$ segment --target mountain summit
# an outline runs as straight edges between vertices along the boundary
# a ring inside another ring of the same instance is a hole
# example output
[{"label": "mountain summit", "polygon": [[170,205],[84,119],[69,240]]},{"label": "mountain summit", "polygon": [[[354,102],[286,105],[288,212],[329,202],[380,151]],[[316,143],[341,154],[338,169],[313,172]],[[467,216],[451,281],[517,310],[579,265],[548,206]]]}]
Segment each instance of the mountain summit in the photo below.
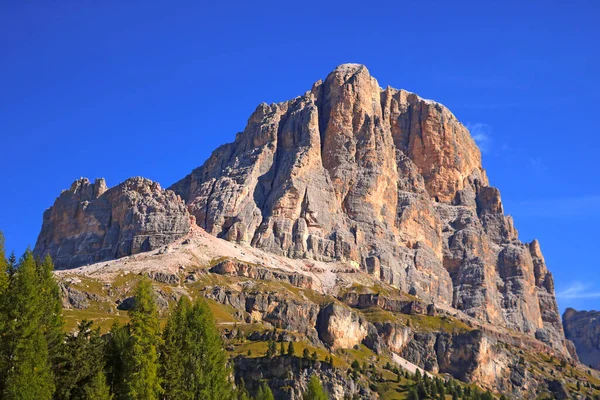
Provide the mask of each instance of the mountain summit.
[{"label": "mountain summit", "polygon": [[[523,345],[575,362],[577,358],[570,342],[566,340],[556,302],[552,274],[548,271],[538,242],[521,243],[511,217],[505,216],[499,190],[489,185],[477,145],[463,124],[443,105],[406,91],[381,87],[362,64],[342,64],[300,97],[281,103],[259,105],[233,143],[225,144],[216,149],[205,163],[165,191],[151,181],[135,178],[109,190],[102,181],[79,180],[46,212],[35,250],[37,256],[51,255],[60,269],[71,268],[155,250],[144,262],[158,264],[177,260],[179,271],[195,265],[203,253],[222,258],[226,248],[232,260],[215,265],[209,272],[244,275],[256,279],[283,279],[293,285],[333,295],[351,307],[375,306],[399,312],[418,309],[473,321],[485,335],[458,339],[454,346],[477,346],[476,359],[465,361],[461,352],[451,355],[450,347],[439,350],[440,337],[432,339],[429,359],[425,359],[422,338],[398,339],[407,332],[399,327],[372,326],[353,313],[350,332],[338,318],[344,313],[338,304],[313,305],[292,318],[242,307],[242,314],[302,332],[315,343],[324,343],[332,348],[348,347],[361,342],[379,349],[380,341],[420,366],[482,383],[494,389],[509,388],[518,392],[525,381],[513,382],[514,376],[498,372],[503,368],[513,368],[511,356],[488,355],[490,342]],[[413,304],[347,293],[367,281],[393,289],[418,302]],[[226,305],[250,304],[213,289],[206,296]]]},{"label": "mountain summit", "polygon": [[479,149],[467,130],[446,107],[406,91],[380,87],[364,65],[342,64],[303,95],[287,102],[259,106],[250,118],[246,128],[232,143],[219,147],[204,164],[170,188],[184,199],[199,226],[215,236],[293,258],[308,258],[325,261],[344,260],[407,292],[451,306],[483,320],[516,329],[543,339],[562,351],[564,336],[554,295],[553,280],[545,265],[538,243],[524,244],[519,241],[511,218],[504,215],[499,191],[488,184]]}]

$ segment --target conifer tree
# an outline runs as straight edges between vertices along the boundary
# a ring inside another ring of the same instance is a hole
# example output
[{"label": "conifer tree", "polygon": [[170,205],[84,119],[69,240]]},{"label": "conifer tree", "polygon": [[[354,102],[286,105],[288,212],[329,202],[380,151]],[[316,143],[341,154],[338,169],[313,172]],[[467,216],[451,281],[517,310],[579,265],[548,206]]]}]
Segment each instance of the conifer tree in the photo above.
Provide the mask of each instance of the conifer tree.
[{"label": "conifer tree", "polygon": [[417,369],[415,373],[414,379],[417,383],[421,381],[421,374],[419,369]]},{"label": "conifer tree", "polygon": [[407,400],[419,400],[419,396],[414,386],[409,389],[407,397]]},{"label": "conifer tree", "polygon": [[62,315],[62,302],[60,296],[60,290],[53,274],[54,266],[50,256],[46,256],[42,262],[37,262],[37,271],[39,283],[39,289],[41,313],[40,329],[43,331],[48,347],[48,353],[49,361],[55,377],[59,376],[58,366],[59,358],[63,352],[64,332],[63,328],[64,322]]},{"label": "conifer tree", "polygon": [[274,396],[270,388],[267,383],[263,383],[259,388],[259,389],[256,396],[255,395],[255,400],[274,400]]},{"label": "conifer tree", "polygon": [[280,348],[279,352],[281,356],[284,356],[285,354],[285,349],[284,344],[282,341],[280,344]]},{"label": "conifer tree", "polygon": [[295,351],[294,346],[292,341],[290,341],[288,347],[288,354],[289,356],[293,356],[295,355]]},{"label": "conifer tree", "polygon": [[271,340],[269,340],[268,345],[266,356],[269,358],[271,358],[275,356],[277,352],[276,348],[276,344],[275,341]]},{"label": "conifer tree", "polygon": [[5,240],[2,232],[0,230],[0,299],[8,288],[9,280],[9,263],[6,258],[5,249],[4,244],[5,246]]},{"label": "conifer tree", "polygon": [[199,335],[195,338],[192,338],[192,344],[196,344],[198,350],[189,352],[196,357],[190,359],[192,365],[190,369],[198,370],[198,376],[203,378],[197,384],[195,391],[196,398],[202,398],[208,400],[225,400],[231,398],[233,394],[232,386],[229,380],[230,373],[227,364],[227,356],[223,348],[223,344],[212,313],[206,301],[198,299],[194,304],[190,311],[190,315],[188,319],[188,330]]},{"label": "conifer tree", "polygon": [[15,255],[14,251],[12,251],[11,254],[8,259],[8,273],[9,277],[16,271],[17,265],[17,259]]},{"label": "conifer tree", "polygon": [[[170,317],[164,334],[165,342],[161,359],[164,364],[162,375],[164,379],[165,394],[168,399],[191,399],[222,400],[231,399],[236,396],[229,378],[230,373],[227,364],[227,356],[223,349],[221,338],[216,326],[213,316],[206,301],[198,300],[192,306],[186,298],[179,302],[177,307]],[[172,373],[166,370],[172,368]]]},{"label": "conifer tree", "polygon": [[126,359],[126,380],[129,398],[152,400],[158,398],[161,388],[158,373],[158,346],[160,342],[160,328],[157,309],[151,282],[146,278],[142,278],[135,291],[133,308],[130,312],[131,320],[130,332],[131,336],[130,350],[129,355]]},{"label": "conifer tree", "polygon": [[237,400],[251,400],[250,396],[247,389],[246,388],[245,383],[243,378],[242,378],[237,386]]},{"label": "conifer tree", "polygon": [[319,379],[316,375],[312,375],[312,376],[308,385],[307,390],[303,395],[304,400],[328,400],[328,396],[325,392]]},{"label": "conifer tree", "polygon": [[[6,309],[7,302],[6,299],[9,282],[9,261],[5,258],[4,237],[0,230],[0,334],[4,335],[7,320]],[[6,369],[2,366],[4,359],[0,357],[0,386],[2,381],[2,372]],[[2,354],[2,350],[0,348],[0,354]],[[0,387],[0,394],[1,392],[1,385]]]},{"label": "conifer tree", "polygon": [[308,349],[309,348],[304,348],[303,353],[303,359],[309,359],[310,357],[310,353]]},{"label": "conifer tree", "polygon": [[3,329],[0,346],[1,355],[2,399],[51,399],[55,386],[48,354],[48,345],[45,334],[46,330],[42,323],[44,307],[41,303],[40,282],[37,271],[37,264],[30,250],[27,250],[19,263],[17,270],[9,278],[8,287],[2,303],[2,312],[6,317],[6,323]]},{"label": "conifer tree", "polygon": [[178,399],[191,398],[191,394],[187,396],[186,385],[184,381],[185,367],[182,352],[188,350],[183,348],[184,344],[187,326],[187,320],[191,304],[189,300],[186,296],[182,296],[174,310],[169,317],[163,333],[163,344],[160,361],[160,370],[164,391],[166,398]]},{"label": "conifer tree", "polygon": [[116,320],[111,327],[109,338],[106,344],[105,351],[106,376],[107,382],[111,392],[117,400],[128,399],[128,389],[126,383],[126,362],[129,355],[130,347],[130,338],[129,325],[122,325]]},{"label": "conifer tree", "polygon": [[79,324],[77,333],[67,336],[61,353],[57,358],[56,392],[54,398],[59,399],[83,399],[90,390],[95,392],[101,390],[108,389],[104,372],[104,341],[99,334],[99,328],[93,329],[93,322],[84,320]]},{"label": "conifer tree", "polygon": [[99,371],[92,379],[84,388],[85,396],[84,398],[96,400],[112,400],[113,398],[106,381],[106,377],[103,371]]}]

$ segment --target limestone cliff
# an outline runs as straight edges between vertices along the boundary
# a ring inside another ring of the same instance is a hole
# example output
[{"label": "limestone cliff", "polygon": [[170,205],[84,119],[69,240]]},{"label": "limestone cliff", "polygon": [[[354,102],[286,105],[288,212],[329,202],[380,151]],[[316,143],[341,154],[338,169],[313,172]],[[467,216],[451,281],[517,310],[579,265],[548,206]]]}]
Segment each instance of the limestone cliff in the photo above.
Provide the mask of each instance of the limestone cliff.
[{"label": "limestone cliff", "polygon": [[74,182],[69,190],[63,191],[54,204],[44,214],[42,229],[34,249],[34,254],[39,257],[51,256],[57,269],[71,268],[151,250],[168,243],[184,235],[189,231],[191,222],[190,216],[182,200],[174,192],[162,190],[159,184],[143,178],[132,178],[109,190],[103,179],[96,180],[94,184],[83,178]]},{"label": "limestone cliff", "polygon": [[563,315],[563,324],[566,337],[574,343],[579,358],[582,363],[590,366],[596,369],[600,369],[600,311],[577,311],[571,308],[567,308]]},{"label": "limestone cliff", "polygon": [[446,107],[403,90],[383,89],[363,65],[347,64],[337,67],[323,82],[319,81],[306,94],[289,101],[270,105],[261,104],[249,119],[246,129],[238,134],[234,142],[219,147],[203,165],[170,188],[184,199],[199,225],[215,236],[293,258],[310,258],[323,261],[343,261],[407,292],[461,310],[483,321],[517,330],[543,341],[566,355],[563,332],[554,295],[553,281],[536,241],[526,244],[520,242],[511,218],[504,215],[499,190],[490,186],[481,162],[480,152],[468,131]]}]

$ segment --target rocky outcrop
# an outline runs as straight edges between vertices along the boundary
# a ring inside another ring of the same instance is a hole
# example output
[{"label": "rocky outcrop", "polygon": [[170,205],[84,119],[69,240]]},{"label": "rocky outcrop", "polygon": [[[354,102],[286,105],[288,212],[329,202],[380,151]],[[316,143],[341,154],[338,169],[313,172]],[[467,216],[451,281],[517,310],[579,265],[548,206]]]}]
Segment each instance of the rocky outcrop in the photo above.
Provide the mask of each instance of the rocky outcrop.
[{"label": "rocky outcrop", "polygon": [[79,290],[73,287],[67,283],[59,282],[59,288],[61,293],[61,297],[63,305],[63,308],[68,309],[74,308],[75,309],[88,309],[90,302],[97,302],[106,301],[106,299],[101,297],[97,294],[85,291]]},{"label": "rocky outcrop", "polygon": [[570,340],[574,343],[579,360],[584,364],[596,369],[600,369],[600,311],[577,311],[571,308],[567,308],[563,315],[563,322],[566,338]]},{"label": "rocky outcrop", "polygon": [[476,382],[484,387],[507,395],[511,398],[529,398],[535,394],[541,380],[539,376],[535,377],[530,374],[527,367],[516,355],[512,353],[494,337],[479,330],[458,333],[436,332],[412,332],[405,330],[396,330],[396,342],[400,338],[400,348],[396,347],[392,350],[414,364],[430,372],[448,374],[464,382]]},{"label": "rocky outcrop", "polygon": [[308,360],[303,360],[297,357],[284,356],[284,357],[267,358],[267,357],[250,359],[241,357],[234,358],[234,370],[238,383],[242,380],[251,393],[255,393],[262,382],[268,381],[274,395],[275,399],[302,400],[311,376],[315,375],[319,378],[330,398],[336,400],[351,399],[376,399],[380,397],[368,388],[357,383],[344,371],[332,368],[329,364],[318,362],[312,363]]},{"label": "rocky outcrop", "polygon": [[240,311],[240,317],[244,319],[249,323],[254,322],[265,322],[275,327],[296,332],[307,337],[314,344],[320,343],[316,328],[317,318],[320,310],[319,306],[309,301],[301,301],[290,298],[283,293],[274,292],[264,293],[250,289],[242,291],[217,286],[206,288],[203,294],[206,298],[214,300],[222,304],[228,305]]},{"label": "rocky outcrop", "polygon": [[550,344],[567,355],[551,277],[546,267],[537,242],[526,244],[520,243],[511,218],[504,214],[499,190],[489,186],[478,148],[465,127],[442,105],[403,90],[382,89],[363,65],[346,64],[340,66],[303,95],[287,102],[259,106],[250,118],[246,129],[238,134],[234,142],[219,147],[203,165],[170,188],[183,198],[199,225],[215,236],[290,257],[345,261],[410,294],[457,308],[483,321],[517,330]]},{"label": "rocky outcrop", "polygon": [[265,267],[236,260],[227,259],[218,263],[209,269],[209,272],[221,275],[230,275],[241,276],[256,279],[270,281],[276,280],[285,282],[300,288],[312,289],[313,281],[311,277],[295,272],[288,272],[273,270]]},{"label": "rocky outcrop", "polygon": [[333,349],[344,348],[351,348],[356,345],[361,343],[369,334],[369,324],[364,318],[345,306],[335,303],[331,303],[321,308],[317,321],[317,330],[322,341]]},{"label": "rocky outcrop", "polygon": [[191,225],[191,218],[182,200],[172,191],[162,190],[159,184],[143,178],[131,178],[115,187],[108,189],[104,180],[100,178],[91,184],[85,177],[74,182],[69,190],[63,191],[52,206],[44,214],[42,229],[33,252],[38,257],[51,256],[57,269],[66,269],[152,250],[169,243],[187,234]]}]

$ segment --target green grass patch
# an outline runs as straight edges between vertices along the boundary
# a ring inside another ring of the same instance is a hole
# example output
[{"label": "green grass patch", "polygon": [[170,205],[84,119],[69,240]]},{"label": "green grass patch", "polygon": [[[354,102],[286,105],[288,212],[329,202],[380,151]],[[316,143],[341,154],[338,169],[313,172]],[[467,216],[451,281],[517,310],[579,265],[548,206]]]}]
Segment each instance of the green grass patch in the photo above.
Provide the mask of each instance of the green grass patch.
[{"label": "green grass patch", "polygon": [[128,323],[130,319],[126,312],[122,312],[118,314],[110,314],[106,312],[102,312],[86,310],[64,310],[63,315],[65,323],[64,328],[65,332],[71,332],[77,329],[78,324],[84,320],[93,321],[94,323],[94,327],[100,327],[100,330],[103,334],[109,331],[115,321],[118,321],[123,324]]},{"label": "green grass patch", "polygon": [[206,300],[213,315],[217,323],[227,323],[236,322],[236,320],[233,316],[236,310],[232,306],[219,303],[211,299],[204,299]]}]

